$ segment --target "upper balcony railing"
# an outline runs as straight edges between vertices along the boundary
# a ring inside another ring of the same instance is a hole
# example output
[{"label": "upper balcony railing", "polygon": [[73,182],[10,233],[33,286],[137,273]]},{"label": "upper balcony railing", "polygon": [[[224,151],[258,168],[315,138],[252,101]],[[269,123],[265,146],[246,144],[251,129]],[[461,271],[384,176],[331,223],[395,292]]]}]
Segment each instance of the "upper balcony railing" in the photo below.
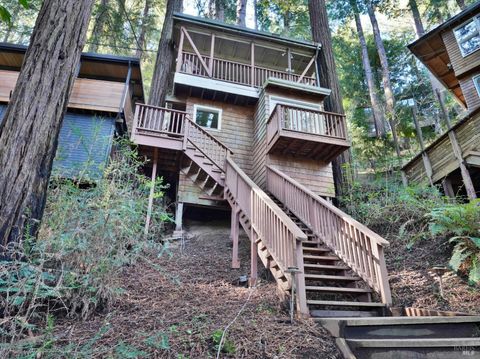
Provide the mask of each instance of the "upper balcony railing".
[{"label": "upper balcony railing", "polygon": [[290,73],[286,71],[281,71],[258,66],[216,58],[211,58],[207,56],[197,56],[197,54],[183,51],[179,59],[181,63],[177,65],[177,71],[183,73],[209,78],[252,87],[261,87],[269,77],[291,81],[306,85],[316,86],[317,82],[315,77]]},{"label": "upper balcony railing", "polygon": [[345,116],[340,114],[316,110],[311,110],[298,107],[277,104],[268,121],[267,126],[267,142],[270,142],[275,135],[281,131],[292,131],[307,134],[323,136],[334,138],[342,140],[347,140],[347,133],[345,123]]}]

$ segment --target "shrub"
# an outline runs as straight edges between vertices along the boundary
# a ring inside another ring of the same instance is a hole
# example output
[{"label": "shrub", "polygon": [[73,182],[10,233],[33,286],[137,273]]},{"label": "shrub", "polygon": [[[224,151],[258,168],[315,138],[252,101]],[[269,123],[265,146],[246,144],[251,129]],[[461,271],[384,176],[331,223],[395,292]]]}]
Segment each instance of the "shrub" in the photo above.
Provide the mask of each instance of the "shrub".
[{"label": "shrub", "polygon": [[[0,304],[3,308],[2,335],[3,341],[14,341],[44,324],[49,313],[78,316],[84,319],[98,308],[108,308],[121,290],[119,275],[125,266],[133,263],[147,251],[160,251],[162,247],[160,241],[155,241],[169,217],[162,208],[157,207],[153,214],[153,226],[150,236],[144,236],[144,225],[150,181],[140,173],[139,169],[144,164],[130,144],[122,140],[118,143],[115,155],[105,170],[104,176],[93,185],[83,189],[76,183],[58,178],[52,179],[46,208],[38,240],[28,238],[14,248],[14,259],[0,261]],[[159,180],[156,197],[162,197],[164,187]]]},{"label": "shrub", "polygon": [[433,236],[443,235],[452,236],[449,241],[454,244],[453,252],[449,263],[452,269],[467,274],[470,282],[480,284],[480,200],[476,200],[466,204],[451,204],[431,210],[430,216],[430,231]]}]

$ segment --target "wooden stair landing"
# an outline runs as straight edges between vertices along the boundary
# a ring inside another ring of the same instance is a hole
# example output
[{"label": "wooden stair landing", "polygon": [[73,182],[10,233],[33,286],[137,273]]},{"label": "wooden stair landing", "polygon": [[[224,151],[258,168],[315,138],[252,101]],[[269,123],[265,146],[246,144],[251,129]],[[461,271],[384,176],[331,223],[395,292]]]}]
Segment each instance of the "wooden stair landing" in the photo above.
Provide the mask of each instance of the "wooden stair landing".
[{"label": "wooden stair landing", "polygon": [[294,222],[308,237],[308,241],[302,243],[307,303],[311,316],[319,318],[323,317],[327,318],[334,317],[374,317],[386,315],[386,306],[377,299],[372,289],[341,260],[337,255],[312,233],[308,226],[292,213],[279,201],[273,196],[269,194],[272,199]]}]

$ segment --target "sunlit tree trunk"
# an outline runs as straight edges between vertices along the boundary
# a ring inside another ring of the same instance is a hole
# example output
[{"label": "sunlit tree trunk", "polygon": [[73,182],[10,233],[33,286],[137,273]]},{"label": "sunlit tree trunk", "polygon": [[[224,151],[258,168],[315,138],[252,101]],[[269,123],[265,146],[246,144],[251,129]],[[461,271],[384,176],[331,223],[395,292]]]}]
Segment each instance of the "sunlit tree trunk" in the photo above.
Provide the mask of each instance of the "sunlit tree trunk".
[{"label": "sunlit tree trunk", "polygon": [[237,22],[236,20],[237,25],[245,27],[246,25],[246,10],[247,0],[237,0]]},{"label": "sunlit tree trunk", "polygon": [[99,3],[94,22],[92,32],[89,40],[90,44],[88,48],[89,52],[97,52],[99,47],[99,43],[102,35],[103,34],[106,21],[106,14],[108,10],[109,0],[101,0],[100,5]]},{"label": "sunlit tree trunk", "polygon": [[[416,0],[409,0],[409,6],[411,10],[414,22],[414,26],[417,37],[418,38],[422,37],[425,33],[425,30],[422,21],[421,17]],[[437,89],[442,89],[442,86],[437,79],[436,79],[429,70],[428,74],[431,87],[434,98],[436,98],[435,94]],[[440,121],[438,117],[435,120],[435,131],[438,135],[441,131]]]},{"label": "sunlit tree trunk", "polygon": [[142,18],[139,35],[138,37],[138,41],[136,53],[136,57],[141,58],[143,55],[146,43],[146,36],[150,11],[152,3],[152,0],[145,0],[144,8],[143,11]]},{"label": "sunlit tree trunk", "polygon": [[362,59],[362,63],[370,99],[376,132],[378,137],[385,137],[386,133],[385,126],[385,117],[381,102],[378,96],[368,51],[367,43],[365,37],[357,5],[354,0],[351,0],[352,9],[353,8],[357,34],[361,48]]},{"label": "sunlit tree trunk", "polygon": [[58,137],[72,87],[75,79],[92,9],[93,0],[45,0],[41,6],[19,76],[13,94],[0,127],[0,243],[3,247],[3,256],[7,255],[4,248],[10,243],[19,241],[25,236],[36,236],[45,206],[47,188],[58,141]]},{"label": "sunlit tree trunk", "polygon": [[401,155],[399,142],[396,129],[395,100],[390,78],[390,73],[388,61],[384,45],[373,6],[370,0],[366,0],[367,9],[371,24],[372,24],[373,31],[376,48],[379,56],[382,70],[382,79],[386,105],[386,115],[391,128],[395,150],[401,164]]},{"label": "sunlit tree trunk", "polygon": [[[332,112],[343,114],[344,111],[338,76],[337,74],[331,35],[326,7],[325,0],[309,0],[308,4],[313,42],[314,41],[323,45],[319,52],[317,60],[318,64],[317,70],[319,73],[320,86],[330,89],[332,93],[326,99],[324,103],[325,110]],[[349,161],[349,153],[346,152],[334,160],[332,164],[336,192],[337,196],[342,194],[342,186],[345,180],[342,169],[342,165]]]},{"label": "sunlit tree trunk", "polygon": [[214,18],[220,21],[224,22],[225,20],[225,0],[209,0],[213,3],[214,11]]},{"label": "sunlit tree trunk", "polygon": [[174,59],[174,50],[172,41],[173,25],[173,13],[182,11],[183,1],[181,0],[168,0],[166,6],[165,18],[163,24],[161,36],[158,47],[155,66],[152,80],[150,93],[148,102],[152,105],[157,106],[163,106],[168,90],[172,88],[173,74],[172,70]]}]

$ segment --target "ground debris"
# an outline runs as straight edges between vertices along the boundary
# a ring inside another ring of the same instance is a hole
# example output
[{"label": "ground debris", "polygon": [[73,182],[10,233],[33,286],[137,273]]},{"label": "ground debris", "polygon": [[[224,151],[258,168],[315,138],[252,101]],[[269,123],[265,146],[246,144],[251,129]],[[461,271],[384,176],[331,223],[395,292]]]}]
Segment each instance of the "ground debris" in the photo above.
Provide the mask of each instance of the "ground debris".
[{"label": "ground debris", "polygon": [[[241,269],[230,270],[229,223],[206,223],[191,223],[188,240],[173,242],[167,252],[159,258],[146,258],[136,265],[127,269],[122,276],[124,292],[110,313],[97,315],[87,322],[66,321],[57,326],[58,332],[69,331],[68,342],[82,349],[96,337],[93,357],[102,357],[127,352],[133,357],[180,358],[215,358],[216,351],[215,333],[221,332],[234,318],[247,299],[251,289],[238,285],[238,277],[249,273],[249,243],[246,237],[240,240]],[[292,325],[287,321],[288,313],[282,310],[275,293],[275,282],[260,281],[241,315],[228,331],[222,358],[340,358],[333,340],[325,330],[310,320],[302,321]]]}]

